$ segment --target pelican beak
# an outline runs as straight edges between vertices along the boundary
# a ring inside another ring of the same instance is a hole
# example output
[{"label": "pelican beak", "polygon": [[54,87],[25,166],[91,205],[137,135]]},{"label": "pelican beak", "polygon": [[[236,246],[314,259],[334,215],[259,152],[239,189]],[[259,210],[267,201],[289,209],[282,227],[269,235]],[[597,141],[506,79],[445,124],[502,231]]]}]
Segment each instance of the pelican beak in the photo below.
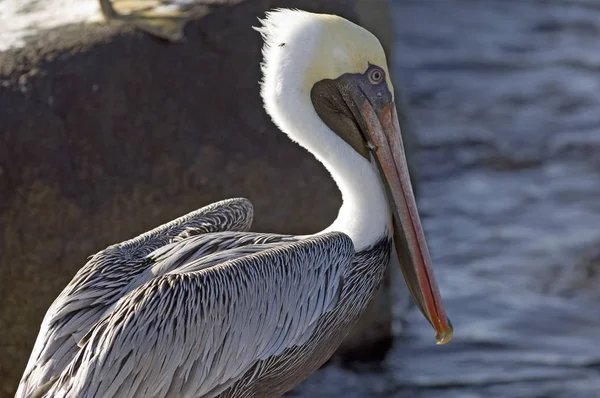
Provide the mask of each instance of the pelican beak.
[{"label": "pelican beak", "polygon": [[364,136],[377,163],[387,190],[388,200],[393,211],[394,241],[398,257],[405,280],[414,301],[435,330],[437,343],[444,344],[450,341],[453,335],[453,327],[446,314],[432,270],[430,256],[418,213],[410,179],[395,106],[393,102],[381,103],[374,106],[366,99],[357,104],[363,120]]}]

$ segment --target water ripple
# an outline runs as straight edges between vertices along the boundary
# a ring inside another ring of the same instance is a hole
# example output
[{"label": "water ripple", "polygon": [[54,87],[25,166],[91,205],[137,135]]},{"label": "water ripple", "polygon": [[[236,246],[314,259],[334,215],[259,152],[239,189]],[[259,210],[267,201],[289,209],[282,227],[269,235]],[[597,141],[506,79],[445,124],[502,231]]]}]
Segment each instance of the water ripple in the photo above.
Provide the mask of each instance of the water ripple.
[{"label": "water ripple", "polygon": [[600,171],[600,39],[600,5],[594,0],[517,1],[493,0],[451,0],[443,1],[396,0],[394,6],[398,41],[394,60],[406,75],[407,91],[420,141],[421,178],[419,205],[442,291],[456,329],[454,342],[446,346],[434,346],[431,329],[417,312],[409,314],[407,334],[403,334],[382,368],[365,372],[329,367],[315,374],[298,389],[295,395],[327,397],[517,397],[572,398],[597,396],[600,389],[600,349],[597,342],[600,331]]}]

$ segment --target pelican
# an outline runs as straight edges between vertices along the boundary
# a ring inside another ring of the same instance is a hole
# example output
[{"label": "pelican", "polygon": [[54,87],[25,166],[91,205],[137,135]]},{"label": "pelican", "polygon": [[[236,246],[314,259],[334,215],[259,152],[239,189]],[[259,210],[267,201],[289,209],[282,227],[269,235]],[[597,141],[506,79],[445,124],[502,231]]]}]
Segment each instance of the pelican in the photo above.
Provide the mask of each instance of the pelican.
[{"label": "pelican", "polygon": [[293,388],[328,360],[364,311],[381,282],[394,248],[413,299],[433,328],[438,344],[449,342],[453,332],[439,294],[409,178],[385,55],[379,41],[368,31],[340,17],[281,9],[269,12],[258,29],[264,39],[261,92],[266,111],[280,129],[324,164],[342,192],[343,204],[333,225],[314,235],[298,236],[248,232],[254,215],[250,201],[239,198],[214,203],[125,242],[111,246],[91,257],[49,308],[17,392],[17,397],[236,397],[278,397]]}]

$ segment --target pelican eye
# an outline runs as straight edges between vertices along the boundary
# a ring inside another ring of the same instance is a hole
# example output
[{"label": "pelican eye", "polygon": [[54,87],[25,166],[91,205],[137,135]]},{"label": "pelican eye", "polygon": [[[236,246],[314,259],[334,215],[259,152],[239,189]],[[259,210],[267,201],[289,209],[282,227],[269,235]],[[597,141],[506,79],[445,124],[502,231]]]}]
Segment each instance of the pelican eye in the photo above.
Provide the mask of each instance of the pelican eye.
[{"label": "pelican eye", "polygon": [[384,73],[381,69],[377,68],[374,68],[369,71],[367,76],[370,83],[373,84],[380,84],[384,79]]}]

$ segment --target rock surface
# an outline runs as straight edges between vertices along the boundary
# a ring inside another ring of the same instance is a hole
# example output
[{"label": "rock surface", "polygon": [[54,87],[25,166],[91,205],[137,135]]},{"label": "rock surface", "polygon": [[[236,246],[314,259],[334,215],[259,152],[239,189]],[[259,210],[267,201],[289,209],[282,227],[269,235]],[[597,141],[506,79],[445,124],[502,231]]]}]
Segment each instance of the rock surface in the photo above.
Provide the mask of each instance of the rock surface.
[{"label": "rock surface", "polygon": [[[123,25],[68,25],[34,36],[24,48],[0,53],[0,281],[0,396],[12,396],[30,353],[39,325],[48,306],[90,255],[112,243],[122,241],[208,203],[227,197],[245,196],[255,204],[255,230],[288,233],[311,233],[324,227],[334,219],[340,204],[339,193],[324,168],[274,127],[262,109],[258,93],[260,36],[250,29],[265,10],[278,6],[335,13],[357,21],[353,2],[340,0],[323,2],[307,0],[271,1],[250,0],[213,8],[207,16],[186,26],[187,43],[174,45],[152,38]],[[361,331],[343,349],[353,355],[362,351],[364,342],[385,353],[390,345],[390,300],[383,289]]]}]

